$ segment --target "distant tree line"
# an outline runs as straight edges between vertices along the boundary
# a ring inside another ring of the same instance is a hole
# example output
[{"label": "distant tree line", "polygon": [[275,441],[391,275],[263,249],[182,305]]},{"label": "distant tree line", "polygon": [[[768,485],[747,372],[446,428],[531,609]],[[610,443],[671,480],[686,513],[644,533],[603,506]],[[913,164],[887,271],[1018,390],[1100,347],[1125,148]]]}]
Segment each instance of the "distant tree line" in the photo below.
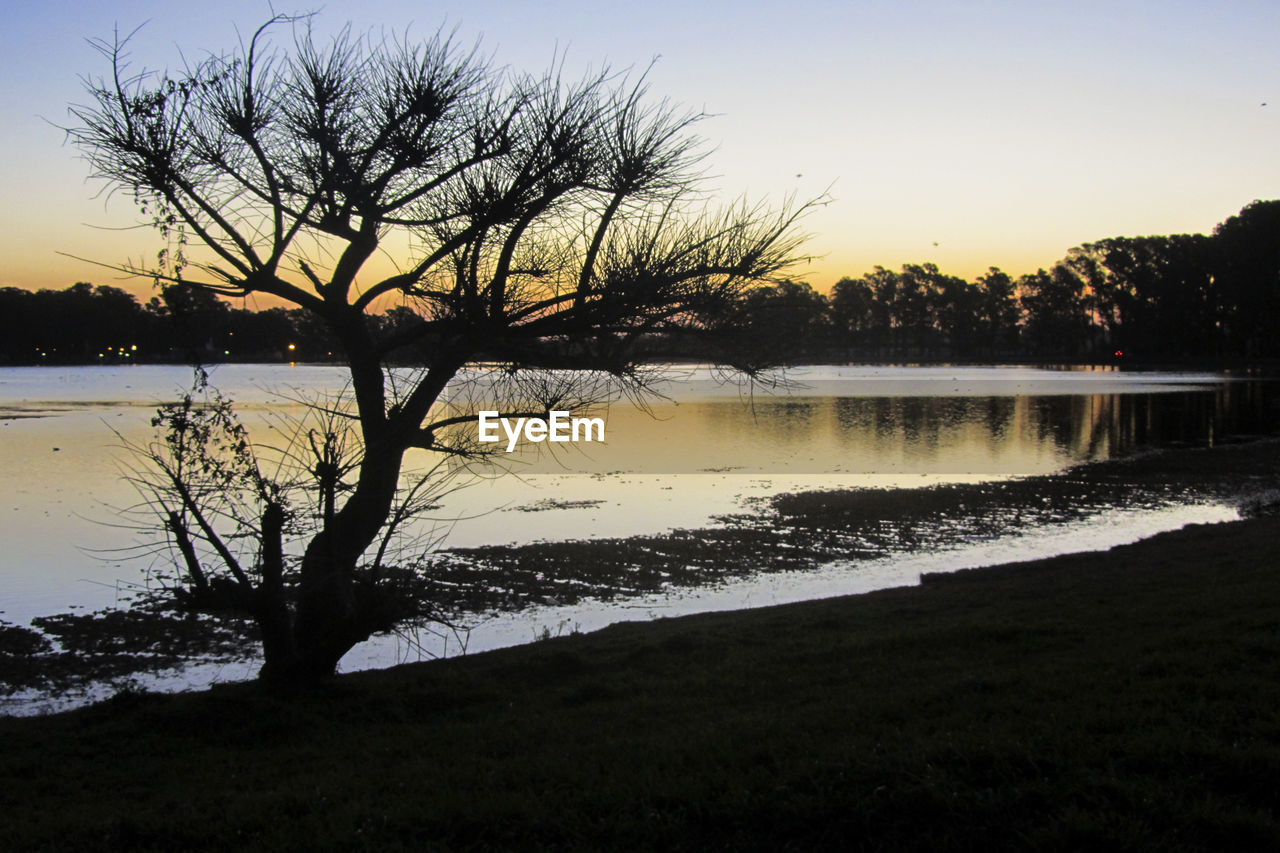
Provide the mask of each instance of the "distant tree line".
[{"label": "distant tree line", "polygon": [[[741,302],[736,349],[750,351],[759,362],[950,360],[1081,360],[1242,360],[1280,357],[1280,200],[1254,202],[1215,228],[1212,234],[1109,238],[1074,248],[1054,266],[1015,278],[994,267],[973,281],[944,273],[933,263],[905,265],[898,271],[878,267],[858,278],[842,278],[826,296],[805,283],[788,281],[750,291]],[[62,291],[0,288],[0,362],[8,364],[71,364],[196,361],[327,361],[338,352],[323,326],[306,311],[277,308],[258,311],[237,308],[200,289],[171,284],[144,304],[122,289],[80,282]],[[400,306],[380,315],[380,334],[392,337],[424,321],[411,310]],[[655,346],[676,356],[695,358],[712,342],[685,339]]]},{"label": "distant tree line", "polygon": [[[0,362],[8,364],[81,364],[147,362],[217,362],[328,361],[338,351],[323,324],[301,309],[273,308],[259,311],[237,308],[202,289],[181,285],[168,285],[143,305],[133,295],[118,288],[81,282],[62,290],[29,291],[12,287],[0,289]],[[406,308],[395,308],[381,315],[379,324],[385,334],[394,334],[399,325],[420,323],[420,319]]]},{"label": "distant tree line", "polygon": [[1257,201],[1216,227],[1212,234],[1110,238],[1076,247],[1052,267],[1014,278],[995,267],[973,281],[943,273],[935,264],[906,264],[898,271],[878,267],[858,278],[842,278],[826,296],[801,283],[786,282],[747,294],[741,327],[759,348],[791,361],[854,360],[1054,360],[1111,361],[1245,360],[1280,356],[1280,201]]}]

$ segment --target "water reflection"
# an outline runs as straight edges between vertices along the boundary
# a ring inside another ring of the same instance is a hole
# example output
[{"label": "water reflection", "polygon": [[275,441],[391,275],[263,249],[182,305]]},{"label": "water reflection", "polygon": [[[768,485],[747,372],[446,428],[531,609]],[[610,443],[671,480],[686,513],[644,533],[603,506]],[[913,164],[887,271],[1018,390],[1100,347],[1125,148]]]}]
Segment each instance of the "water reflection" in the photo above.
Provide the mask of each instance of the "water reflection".
[{"label": "water reflection", "polygon": [[[812,368],[800,394],[746,397],[706,379],[674,385],[650,415],[624,403],[608,410],[605,444],[534,446],[535,451],[500,459],[522,478],[490,475],[457,495],[427,524],[439,523],[450,545],[629,535],[707,524],[712,517],[741,509],[740,498],[815,488],[919,485],[923,482],[984,480],[1011,475],[1053,473],[1072,463],[1117,457],[1151,445],[1220,443],[1227,435],[1270,433],[1275,419],[1275,383],[1200,374],[1055,373],[1019,368]],[[121,475],[131,470],[119,451],[120,439],[143,443],[153,434],[148,423],[158,400],[171,399],[191,378],[185,367],[62,370],[8,369],[0,372],[0,560],[2,619],[53,612],[74,601],[102,607],[117,598],[116,580],[141,578],[149,565],[125,560],[137,537],[121,523],[120,509],[134,505],[138,497]],[[216,372],[220,388],[237,401],[255,438],[271,440],[266,416],[303,410],[272,391],[297,388],[294,399],[342,387],[340,369],[229,365]],[[572,508],[517,513],[512,509],[549,501]]]},{"label": "water reflection", "polygon": [[734,399],[708,399],[654,406],[653,416],[618,405],[608,413],[607,444],[552,456],[533,447],[520,458],[532,471],[569,470],[590,472],[683,473],[730,470],[754,474],[845,474],[962,473],[1003,475],[1045,473],[1073,464],[1115,458],[1144,448],[1173,445],[1211,445],[1226,436],[1272,432],[1274,394],[1269,383],[1239,383],[1160,393],[1131,393],[970,396],[802,396],[763,398],[747,403]]},{"label": "water reflection", "polygon": [[[607,442],[570,448],[543,444],[507,463],[526,478],[491,476],[458,493],[423,525],[437,524],[449,547],[649,535],[646,560],[657,560],[657,540],[670,544],[672,566],[698,566],[691,539],[668,533],[676,528],[708,527],[717,516],[741,513],[782,492],[833,490],[860,486],[909,487],[950,481],[981,482],[1013,474],[1048,474],[1074,463],[1123,456],[1153,445],[1215,445],[1231,435],[1271,433],[1276,409],[1273,383],[1211,376],[981,368],[825,368],[797,394],[745,397],[706,380],[678,386],[648,414],[622,404],[607,411]],[[0,618],[17,624],[76,605],[92,609],[116,604],[129,583],[145,582],[151,558],[129,559],[137,542],[116,511],[137,502],[116,461],[119,439],[146,441],[153,407],[190,381],[183,368],[139,368],[126,370],[0,371],[0,579]],[[986,563],[1028,555],[1001,549],[1009,530],[1025,530],[1028,542],[1042,530],[1065,524],[1058,551],[1100,541],[1084,514],[1115,526],[1114,541],[1131,540],[1129,510],[1163,514],[1166,502],[1196,499],[1177,484],[1113,511],[1124,490],[1110,481],[1078,486],[1086,477],[1061,477],[1055,503],[1042,483],[1022,483],[1023,495],[1000,504],[975,500],[975,494],[1011,494],[1014,484],[988,482],[971,491],[936,491],[961,496],[926,529],[914,515],[897,525],[876,516],[856,525],[847,518],[815,526],[809,535],[820,545],[834,540],[847,553],[942,545],[982,538]],[[342,387],[341,370],[228,365],[217,373],[221,389],[238,401],[255,438],[267,435],[266,416],[303,410],[272,390],[302,388],[292,399]],[[742,534],[737,554],[724,540],[708,539],[701,562],[759,568],[765,561],[797,558],[792,520],[762,516],[767,527]],[[820,580],[825,590],[855,591],[862,564],[834,581]],[[549,545],[545,576],[566,576],[565,553]],[[913,512],[928,509],[918,493],[895,498]],[[1142,532],[1185,523],[1191,516],[1163,517]],[[881,510],[893,505],[892,493],[880,492],[867,499]],[[608,562],[596,551],[585,552],[592,572]],[[1160,469],[1147,484],[1168,485],[1168,471]],[[830,551],[811,553],[810,563],[833,556]],[[724,599],[741,607],[743,593]],[[596,616],[572,616],[586,626]]]}]

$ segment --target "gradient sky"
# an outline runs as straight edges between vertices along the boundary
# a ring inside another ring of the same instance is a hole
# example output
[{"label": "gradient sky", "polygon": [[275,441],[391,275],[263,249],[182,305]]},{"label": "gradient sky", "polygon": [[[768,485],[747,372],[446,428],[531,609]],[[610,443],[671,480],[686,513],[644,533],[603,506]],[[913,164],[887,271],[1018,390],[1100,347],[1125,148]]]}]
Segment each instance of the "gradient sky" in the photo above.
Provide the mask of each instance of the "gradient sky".
[{"label": "gradient sky", "polygon": [[[558,50],[567,52],[569,68],[643,66],[660,56],[651,76],[653,92],[716,115],[701,125],[701,134],[718,147],[710,162],[724,196],[813,196],[830,186],[835,201],[808,219],[814,264],[795,273],[821,290],[873,267],[934,260],[947,272],[973,277],[993,264],[1018,275],[1053,263],[1074,245],[1109,236],[1204,232],[1254,199],[1280,197],[1280,3],[1270,2],[750,2],[568,0],[440,2],[327,2],[316,23],[321,32],[343,25],[429,34],[444,23],[512,67],[543,69]],[[190,56],[228,48],[271,14],[267,2],[46,2],[10,3],[0,38],[0,286],[59,287],[84,279],[148,294],[151,285],[59,256],[63,252],[114,262],[153,257],[160,240],[150,230],[113,230],[137,221],[129,198],[102,199],[75,150],[62,143],[67,103],[84,99],[79,75],[104,73],[104,63],[84,39],[147,24],[132,44],[135,60],[151,67],[177,67],[179,48]]]}]

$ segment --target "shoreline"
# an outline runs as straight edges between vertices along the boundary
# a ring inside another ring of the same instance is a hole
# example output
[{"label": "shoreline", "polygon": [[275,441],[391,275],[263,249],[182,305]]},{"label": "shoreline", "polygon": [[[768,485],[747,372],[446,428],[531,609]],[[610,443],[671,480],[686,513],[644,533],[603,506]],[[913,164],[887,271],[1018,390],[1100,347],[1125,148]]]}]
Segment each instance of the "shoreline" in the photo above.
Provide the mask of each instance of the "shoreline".
[{"label": "shoreline", "polygon": [[[1192,506],[1113,514],[1125,516],[1123,524],[1109,530],[1107,514],[1022,535],[1013,534],[987,542],[974,542],[942,550],[894,554],[860,561],[838,560],[815,568],[763,572],[702,586],[680,587],[637,597],[622,597],[606,601],[591,599],[575,604],[538,604],[526,609],[493,614],[467,629],[467,654],[472,655],[531,643],[547,637],[604,630],[616,624],[681,618],[709,613],[734,612],[870,594],[884,590],[919,586],[925,576],[971,571],[1074,554],[1104,552],[1112,548],[1135,543],[1190,525],[1229,524],[1238,520],[1238,514],[1228,518],[1226,507]],[[343,659],[341,674],[378,670],[423,660],[392,660],[394,654],[406,648],[398,637],[385,637],[368,640]],[[1090,536],[1089,548],[1065,551],[1053,543],[1080,536]],[[440,638],[442,657],[451,656],[460,639],[452,634]],[[1169,513],[1190,519],[1175,527],[1164,527],[1160,515]],[[985,556],[993,552],[1001,555],[993,560]],[[1143,528],[1133,536],[1134,525]]]},{"label": "shoreline", "polygon": [[[1266,849],[1280,843],[1280,808],[1272,796],[1280,775],[1280,688],[1274,677],[1280,642],[1280,515],[1189,527],[1110,549],[924,577],[922,585],[762,608],[613,625],[603,630],[451,659],[340,676],[303,695],[280,694],[251,681],[178,696],[126,693],[90,708],[44,717],[1,719],[0,800],[13,819],[0,832],[0,844],[17,849],[274,849],[301,844],[317,849],[663,848],[814,849],[857,838],[865,847],[903,849],[1029,846],[1039,849]],[[178,803],[216,803],[215,814],[173,808]]]},{"label": "shoreline", "polygon": [[[1237,524],[1241,518],[1189,522],[1131,538],[1121,531],[1122,541],[1098,545],[1116,532],[1092,529],[1090,521],[1076,523],[1086,529],[1040,530],[1027,536],[933,552],[917,552],[813,570],[764,573],[719,585],[672,590],[649,597],[587,602],[581,607],[537,605],[508,613],[494,613],[461,633],[441,634],[442,651],[409,659],[408,650],[427,647],[420,636],[408,642],[396,634],[372,638],[352,651],[353,658],[345,658],[336,677],[389,671],[394,668],[447,659],[460,659],[534,644],[546,639],[604,631],[620,625],[641,625],[715,614],[734,614],[831,600],[854,599],[888,590],[914,589],[947,575],[995,570],[1014,565],[1032,565],[1057,558],[1102,554],[1116,548],[1134,545],[1186,528]],[[180,665],[179,669],[122,678],[119,674],[86,681],[71,694],[43,693],[30,697],[0,697],[0,719],[50,716],[72,712],[107,701],[123,689],[158,695],[197,695],[229,685],[252,683],[261,660],[254,658],[231,658]],[[994,544],[1010,551],[1044,549],[1044,537],[1077,536],[1085,532],[1096,534],[1095,547],[1073,551],[1054,550],[1041,556],[1004,558],[983,563],[977,555]],[[234,650],[236,641],[222,629],[214,628],[225,650]],[[191,636],[182,636],[179,642],[192,642]]]},{"label": "shoreline", "polygon": [[[1075,467],[1065,472],[994,483],[954,484],[898,490],[848,489],[778,495],[755,515],[731,517],[724,526],[645,537],[557,542],[453,552],[481,561],[444,566],[446,587],[472,604],[474,635],[451,634],[443,648],[453,654],[468,639],[463,657],[581,630],[594,631],[647,614],[648,620],[758,608],[912,585],[940,565],[968,562],[960,571],[1023,561],[1022,548],[1043,549],[1045,536],[1056,536],[1055,556],[1079,551],[1072,539],[1087,538],[1090,544],[1116,539],[1106,519],[1120,518],[1119,537],[1130,542],[1133,520],[1173,512],[1198,521],[1195,502],[1181,507],[1179,496],[1194,495],[1209,509],[1276,500],[1270,485],[1280,481],[1280,437],[1205,448],[1179,448]],[[61,614],[65,652],[25,659],[0,647],[0,680],[34,686],[47,676],[53,680],[35,695],[10,694],[8,715],[53,714],[103,699],[120,689],[190,692],[216,687],[230,673],[241,680],[255,669],[247,646],[221,625],[207,645],[178,619],[112,627],[92,614]],[[359,646],[343,664],[343,674],[382,669],[435,656],[439,649],[392,635]],[[180,669],[175,674],[152,656],[169,646]],[[121,630],[131,635],[135,648],[115,644]],[[86,650],[116,648],[99,662]]]}]

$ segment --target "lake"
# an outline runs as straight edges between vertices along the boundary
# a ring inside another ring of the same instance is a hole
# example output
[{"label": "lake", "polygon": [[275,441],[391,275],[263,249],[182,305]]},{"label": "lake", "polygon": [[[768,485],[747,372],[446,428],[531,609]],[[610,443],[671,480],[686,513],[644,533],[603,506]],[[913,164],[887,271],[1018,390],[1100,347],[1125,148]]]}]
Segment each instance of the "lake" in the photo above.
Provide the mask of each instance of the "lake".
[{"label": "lake", "polygon": [[[670,368],[645,412],[625,402],[605,409],[606,442],[556,448],[536,444],[502,459],[505,471],[486,468],[472,485],[450,496],[419,525],[445,548],[632,535],[713,525],[720,516],[748,511],[757,498],[805,489],[890,488],[936,483],[982,482],[1058,472],[1078,463],[1110,459],[1154,446],[1211,444],[1225,436],[1270,433],[1275,411],[1271,381],[1212,373],[1006,367],[820,367],[788,370],[786,388],[726,385],[702,368]],[[191,383],[189,368],[166,366],[0,369],[0,620],[25,625],[33,616],[113,606],[122,592],[146,582],[160,558],[138,535],[137,494],[126,481],[132,464],[120,441],[145,441],[156,404],[174,398]],[[1191,502],[1137,511],[1118,508],[1036,531],[870,561],[834,564],[821,571],[753,578],[702,590],[680,590],[607,604],[584,603],[478,617],[470,635],[381,639],[352,651],[343,669],[381,665],[421,654],[452,653],[465,640],[469,651],[531,640],[539,632],[598,627],[611,621],[794,600],[914,582],[922,570],[934,571],[1116,544],[1187,523],[1235,517],[1231,507]],[[300,413],[299,398],[334,393],[343,387],[343,371],[332,366],[227,364],[211,371],[212,382],[236,403],[255,436],[266,436],[270,419]],[[243,673],[220,671],[210,677],[238,677]]]}]

